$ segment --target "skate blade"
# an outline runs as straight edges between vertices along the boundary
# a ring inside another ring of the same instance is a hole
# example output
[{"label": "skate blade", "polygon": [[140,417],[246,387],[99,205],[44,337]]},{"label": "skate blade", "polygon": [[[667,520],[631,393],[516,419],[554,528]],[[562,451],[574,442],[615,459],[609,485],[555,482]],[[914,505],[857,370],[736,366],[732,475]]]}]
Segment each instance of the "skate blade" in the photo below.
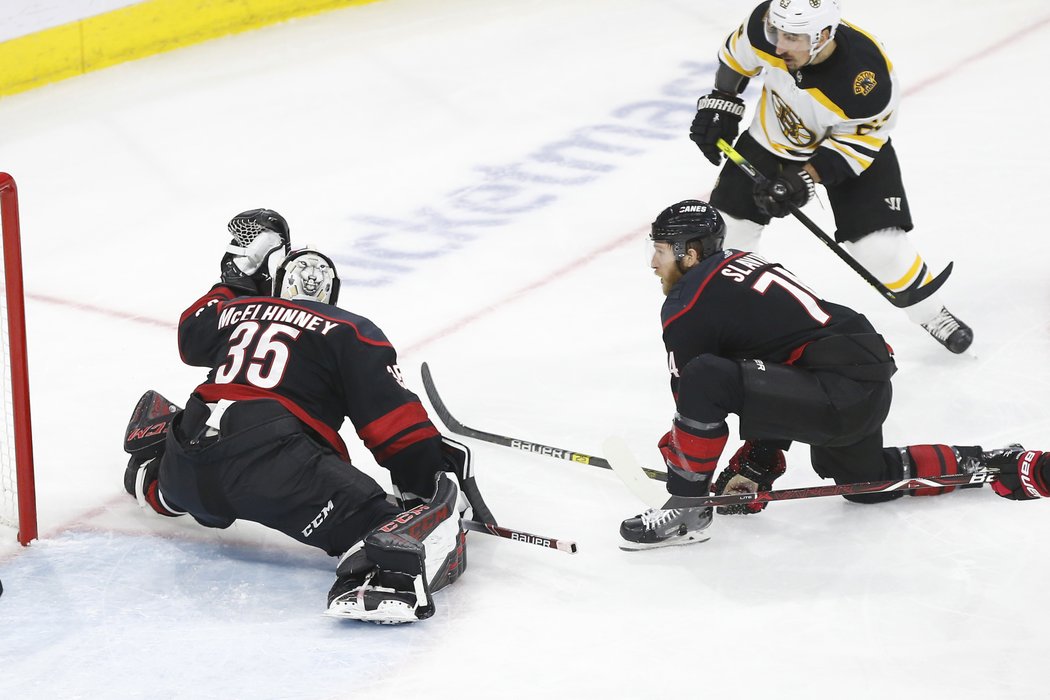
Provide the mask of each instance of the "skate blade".
[{"label": "skate blade", "polygon": [[656,543],[639,543],[622,540],[619,548],[624,551],[639,551],[674,546],[680,546],[705,542],[711,539],[711,534],[704,532],[693,533],[673,538]]}]

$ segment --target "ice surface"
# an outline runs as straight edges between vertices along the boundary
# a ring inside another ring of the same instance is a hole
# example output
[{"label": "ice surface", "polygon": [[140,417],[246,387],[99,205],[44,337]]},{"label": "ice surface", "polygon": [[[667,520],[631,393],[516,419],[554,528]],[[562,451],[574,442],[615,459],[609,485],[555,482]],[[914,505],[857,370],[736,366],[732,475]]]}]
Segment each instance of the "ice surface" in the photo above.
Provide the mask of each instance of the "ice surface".
[{"label": "ice surface", "polygon": [[[641,239],[648,223],[667,203],[708,193],[716,172],[685,137],[696,97],[709,87],[716,46],[748,14],[749,2],[391,0],[292,22],[125,65],[0,101],[0,168],[16,176],[21,196],[41,541],[22,551],[9,531],[0,547],[0,698],[383,698],[414,691],[436,698],[693,697],[973,699],[1046,697],[1043,667],[1049,635],[1044,591],[1050,578],[1049,503],[1010,503],[981,490],[865,508],[834,498],[772,504],[759,518],[718,518],[710,543],[664,551],[624,553],[616,547],[618,522],[642,508],[611,473],[474,442],[481,487],[503,525],[578,541],[577,556],[471,534],[468,575],[439,595],[437,616],[422,624],[392,628],[334,621],[321,615],[335,562],[250,523],[219,533],[142,513],[120,487],[125,458],[119,440],[135,400],[148,387],[181,402],[203,373],[180,364],[173,336],[178,314],[216,279],[229,216],[245,209],[270,206],[289,218],[294,239],[333,251],[345,279],[342,305],[375,319],[399,348],[405,375],[420,394],[418,364],[428,361],[452,413],[470,426],[597,454],[606,435],[619,434],[650,464],[672,414],[657,313],[662,299]],[[1050,149],[1038,132],[1049,105],[1033,70],[1045,60],[1050,18],[1043,2],[853,1],[845,16],[882,37],[908,90],[895,139],[917,226],[912,239],[934,269],[956,261],[943,297],[976,331],[975,356],[951,357],[790,219],[769,228],[762,248],[824,294],[865,312],[895,347],[900,368],[886,442],[1048,446],[1049,338],[1043,167]],[[781,487],[817,485],[805,451],[795,447]],[[353,458],[384,484],[385,478],[347,428]],[[830,212],[813,204],[809,214],[830,231]]]}]

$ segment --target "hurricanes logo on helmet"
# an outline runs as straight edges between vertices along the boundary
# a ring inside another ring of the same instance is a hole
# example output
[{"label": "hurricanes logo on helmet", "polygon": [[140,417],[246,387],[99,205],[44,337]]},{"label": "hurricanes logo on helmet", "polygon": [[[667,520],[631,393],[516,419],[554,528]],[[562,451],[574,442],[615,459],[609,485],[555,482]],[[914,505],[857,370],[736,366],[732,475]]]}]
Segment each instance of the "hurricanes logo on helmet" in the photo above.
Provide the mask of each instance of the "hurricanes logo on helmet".
[{"label": "hurricanes logo on helmet", "polygon": [[863,71],[857,75],[854,81],[853,87],[855,94],[859,95],[866,96],[878,85],[874,73],[870,71]]},{"label": "hurricanes logo on helmet", "polygon": [[809,0],[809,3],[811,7],[815,9],[819,9],[821,5],[821,0]]}]

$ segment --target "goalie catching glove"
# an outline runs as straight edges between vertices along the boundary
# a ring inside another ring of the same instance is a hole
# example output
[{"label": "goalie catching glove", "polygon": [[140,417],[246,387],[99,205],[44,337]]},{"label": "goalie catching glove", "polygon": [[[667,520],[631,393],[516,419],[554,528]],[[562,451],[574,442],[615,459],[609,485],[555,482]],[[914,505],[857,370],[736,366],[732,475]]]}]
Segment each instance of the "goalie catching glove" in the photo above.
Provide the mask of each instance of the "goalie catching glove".
[{"label": "goalie catching glove", "polygon": [[290,232],[286,220],[277,212],[267,209],[255,209],[238,214],[228,223],[228,231],[233,236],[220,263],[221,283],[242,294],[268,296],[273,293],[273,274],[290,250]]}]

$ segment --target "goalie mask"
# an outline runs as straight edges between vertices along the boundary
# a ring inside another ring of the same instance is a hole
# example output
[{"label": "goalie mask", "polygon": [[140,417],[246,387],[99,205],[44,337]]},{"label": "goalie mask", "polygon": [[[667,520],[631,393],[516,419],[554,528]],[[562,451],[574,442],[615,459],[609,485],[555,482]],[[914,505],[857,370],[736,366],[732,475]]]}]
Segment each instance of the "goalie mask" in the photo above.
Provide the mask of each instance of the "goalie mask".
[{"label": "goalie mask", "polygon": [[305,248],[289,253],[278,269],[274,281],[274,296],[287,299],[310,299],[333,305],[337,303],[340,282],[333,262],[329,257],[311,248]]},{"label": "goalie mask", "polygon": [[650,240],[654,242],[666,242],[670,244],[676,260],[680,260],[686,255],[688,243],[697,241],[701,249],[700,260],[704,259],[722,250],[726,231],[724,220],[716,209],[708,203],[697,200],[683,200],[663,210],[651,226]]}]

